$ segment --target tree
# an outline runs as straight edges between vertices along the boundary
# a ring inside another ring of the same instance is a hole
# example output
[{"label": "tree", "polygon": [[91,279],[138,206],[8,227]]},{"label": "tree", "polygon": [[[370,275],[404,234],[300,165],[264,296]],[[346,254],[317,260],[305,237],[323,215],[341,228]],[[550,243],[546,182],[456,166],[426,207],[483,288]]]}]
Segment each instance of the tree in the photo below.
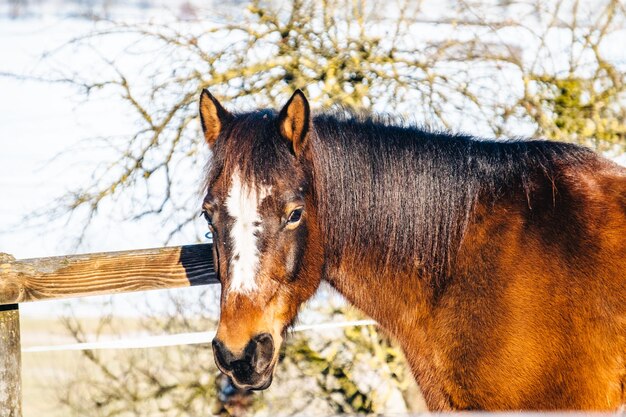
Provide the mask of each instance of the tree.
[{"label": "tree", "polygon": [[[94,56],[106,62],[110,70],[95,76],[93,71],[64,69],[58,80],[75,84],[91,97],[99,93],[115,94],[138,122],[134,136],[116,142],[107,137],[105,146],[116,150],[117,156],[101,167],[85,185],[62,196],[47,217],[66,218],[69,213],[86,227],[105,203],[129,198],[141,202],[127,209],[122,217],[131,221],[150,216],[163,221],[166,242],[179,233],[200,236],[194,225],[198,203],[188,172],[200,173],[207,157],[197,127],[197,102],[200,91],[206,87],[235,109],[281,105],[295,88],[304,88],[316,109],[337,105],[388,113],[435,128],[460,129],[495,137],[529,135],[582,143],[601,149],[626,149],[624,122],[625,74],[606,56],[605,48],[624,23],[625,7],[619,0],[603,0],[592,5],[574,0],[524,0],[493,3],[485,1],[455,1],[438,8],[434,18],[423,11],[438,2],[363,0],[293,0],[288,6],[252,0],[240,17],[222,17],[218,22],[177,24],[104,22],[104,28],[69,42],[75,53],[93,53],[102,40],[124,34],[132,46],[132,54],[166,61],[142,68],[140,77],[135,67],[100,53]],[[568,42],[550,41],[556,36]]]},{"label": "tree", "polygon": [[[625,5],[618,1],[606,2],[593,13],[581,16],[580,9],[584,6],[577,0],[570,2],[557,2],[554,14],[546,32],[546,37],[550,30],[559,30],[566,33],[571,39],[569,45],[561,55],[562,60],[567,53],[567,63],[560,71],[550,70],[543,65],[538,66],[539,55],[524,78],[524,94],[516,104],[527,113],[536,125],[536,134],[549,139],[575,142],[601,150],[617,149],[621,151],[626,150],[626,109],[624,105],[626,97],[626,76],[617,63],[609,61],[602,52],[611,38],[611,32],[623,26]],[[560,12],[570,15],[568,20],[557,19]]]}]

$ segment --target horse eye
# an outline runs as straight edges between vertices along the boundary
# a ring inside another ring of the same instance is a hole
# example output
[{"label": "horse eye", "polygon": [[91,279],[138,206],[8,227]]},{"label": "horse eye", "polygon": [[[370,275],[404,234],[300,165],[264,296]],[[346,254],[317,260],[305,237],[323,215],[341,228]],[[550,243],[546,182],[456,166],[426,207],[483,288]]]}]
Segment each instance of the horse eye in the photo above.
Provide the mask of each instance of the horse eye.
[{"label": "horse eye", "polygon": [[292,224],[296,223],[300,221],[302,215],[303,209],[302,207],[292,210],[287,220],[287,224]]},{"label": "horse eye", "polygon": [[202,215],[205,219],[209,225],[212,225],[212,217],[210,213],[209,215],[209,212],[205,210],[203,210],[202,213]]}]

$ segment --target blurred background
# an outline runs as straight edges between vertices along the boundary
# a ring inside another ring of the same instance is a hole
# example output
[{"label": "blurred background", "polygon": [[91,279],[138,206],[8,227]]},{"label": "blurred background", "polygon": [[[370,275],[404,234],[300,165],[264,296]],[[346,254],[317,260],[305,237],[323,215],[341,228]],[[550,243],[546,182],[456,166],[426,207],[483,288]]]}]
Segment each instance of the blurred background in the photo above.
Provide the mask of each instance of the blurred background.
[{"label": "blurred background", "polygon": [[[626,165],[626,1],[613,0],[323,0],[259,1],[107,0],[0,0],[0,251],[22,258],[205,242],[205,222],[199,216],[203,167],[210,155],[201,138],[196,113],[200,90],[207,87],[231,110],[282,105],[296,87],[304,90],[316,110],[339,105],[387,114],[403,122],[493,138],[536,137],[584,144]],[[61,416],[334,415],[344,413],[383,413],[389,415],[426,410],[398,347],[373,325],[294,333],[288,342],[274,383],[268,391],[253,394],[236,391],[215,369],[209,344],[137,349],[27,351],[39,346],[214,330],[217,317],[217,288],[194,288],[21,305],[25,416]],[[326,287],[302,312],[300,323],[339,322],[364,318]]]}]

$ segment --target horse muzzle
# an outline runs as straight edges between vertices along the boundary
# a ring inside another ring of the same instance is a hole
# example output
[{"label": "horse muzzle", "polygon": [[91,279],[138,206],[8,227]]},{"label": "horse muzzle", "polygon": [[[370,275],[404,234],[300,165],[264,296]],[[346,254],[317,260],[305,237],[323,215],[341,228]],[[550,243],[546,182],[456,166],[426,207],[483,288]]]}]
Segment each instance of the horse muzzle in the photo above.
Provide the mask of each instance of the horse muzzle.
[{"label": "horse muzzle", "polygon": [[215,362],[218,368],[226,375],[230,376],[236,386],[241,389],[258,390],[266,389],[271,384],[273,375],[274,343],[272,336],[268,333],[261,333],[252,338],[240,354],[236,355],[227,348],[223,342],[216,338],[212,341]]}]

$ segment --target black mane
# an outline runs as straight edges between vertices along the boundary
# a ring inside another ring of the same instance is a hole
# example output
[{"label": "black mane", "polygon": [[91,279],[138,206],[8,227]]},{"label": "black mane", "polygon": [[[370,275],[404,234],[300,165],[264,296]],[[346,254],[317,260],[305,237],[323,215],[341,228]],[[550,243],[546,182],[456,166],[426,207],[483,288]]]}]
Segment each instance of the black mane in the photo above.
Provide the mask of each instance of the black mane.
[{"label": "black mane", "polygon": [[345,250],[356,251],[364,258],[366,254],[379,253],[375,263],[380,268],[418,269],[436,278],[446,274],[459,247],[476,203],[490,204],[507,194],[524,198],[529,207],[545,190],[546,185],[551,188],[563,166],[582,163],[596,157],[592,151],[570,144],[533,140],[482,140],[470,136],[428,131],[412,126],[398,126],[384,118],[343,113],[337,114],[321,114],[313,119],[317,135],[312,142],[315,188],[321,221],[326,233],[330,259],[341,257]]}]

